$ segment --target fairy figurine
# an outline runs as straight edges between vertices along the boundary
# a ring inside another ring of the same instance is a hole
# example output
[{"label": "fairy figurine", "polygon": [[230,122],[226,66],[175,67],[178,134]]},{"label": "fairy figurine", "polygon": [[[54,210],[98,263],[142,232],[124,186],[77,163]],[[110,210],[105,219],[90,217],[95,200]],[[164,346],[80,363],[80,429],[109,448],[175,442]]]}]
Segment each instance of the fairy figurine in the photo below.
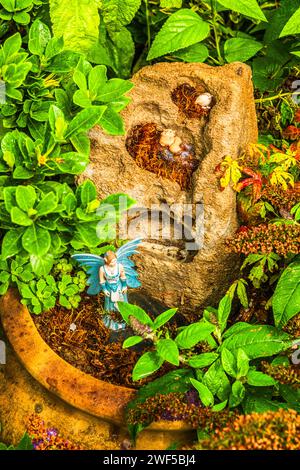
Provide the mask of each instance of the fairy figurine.
[{"label": "fairy figurine", "polygon": [[103,317],[103,321],[106,327],[115,331],[126,327],[126,323],[114,321],[109,312],[118,312],[118,302],[128,302],[127,293],[128,287],[132,288],[136,288],[141,285],[138,279],[138,274],[134,267],[134,262],[128,258],[137,252],[137,248],[141,241],[140,239],[136,239],[125,244],[115,252],[111,251],[107,251],[103,257],[91,254],[76,254],[72,256],[81,266],[85,266],[89,275],[88,282],[89,288],[87,292],[90,295],[97,295],[102,291],[105,296],[104,310],[107,314]]}]

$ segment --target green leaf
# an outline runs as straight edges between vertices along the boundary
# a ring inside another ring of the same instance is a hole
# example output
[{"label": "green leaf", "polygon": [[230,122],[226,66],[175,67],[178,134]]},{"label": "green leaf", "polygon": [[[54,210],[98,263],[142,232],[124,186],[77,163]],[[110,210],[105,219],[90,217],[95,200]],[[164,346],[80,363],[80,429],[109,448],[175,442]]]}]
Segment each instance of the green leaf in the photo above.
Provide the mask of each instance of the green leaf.
[{"label": "green leaf", "polygon": [[98,31],[100,20],[97,1],[93,0],[50,0],[50,14],[53,32],[56,37],[63,37],[65,46],[68,49],[84,53],[90,50],[98,41]]},{"label": "green leaf", "polygon": [[204,44],[200,43],[196,43],[186,48],[180,50],[174,53],[173,56],[180,59],[185,62],[191,63],[195,62],[200,63],[205,62],[209,55],[209,51],[208,49]]},{"label": "green leaf", "polygon": [[10,58],[15,54],[18,52],[21,47],[22,43],[22,39],[20,33],[16,33],[8,38],[4,43],[3,48],[4,61],[6,62],[8,58]]},{"label": "green leaf", "polygon": [[134,381],[136,381],[147,377],[158,370],[160,368],[164,361],[156,352],[147,352],[140,357],[133,370],[132,377]]},{"label": "green leaf", "polygon": [[190,325],[186,327],[179,333],[175,339],[177,344],[180,349],[190,349],[198,343],[207,339],[214,330],[215,326],[209,323],[202,322],[198,322]]},{"label": "green leaf", "polygon": [[97,191],[95,186],[93,182],[89,180],[86,180],[85,182],[81,184],[79,188],[80,192],[80,197],[81,203],[83,207],[87,207],[90,202],[94,201],[97,197]]},{"label": "green leaf", "polygon": [[215,396],[216,394],[221,401],[228,399],[231,389],[229,380],[226,375],[222,366],[220,359],[217,359],[209,368],[205,374],[203,378],[203,382],[210,390]]},{"label": "green leaf", "polygon": [[28,226],[32,225],[33,221],[27,214],[17,207],[13,207],[11,211],[11,218],[12,222],[18,225],[27,226]]},{"label": "green leaf", "polygon": [[220,4],[230,10],[232,10],[254,19],[265,21],[267,20],[257,1],[255,0],[217,0]]},{"label": "green leaf", "polygon": [[264,43],[270,43],[279,38],[281,32],[288,21],[300,6],[300,0],[281,0],[279,8],[274,11],[272,15],[272,19],[267,26],[266,31],[264,38]]},{"label": "green leaf", "polygon": [[278,382],[268,375],[258,371],[250,370],[247,376],[247,381],[249,385],[261,387],[272,386],[276,384]]},{"label": "green leaf", "polygon": [[221,331],[222,333],[226,328],[228,319],[231,312],[232,304],[232,300],[230,296],[231,295],[226,294],[221,300],[219,304],[218,311],[218,320]]},{"label": "green leaf", "polygon": [[221,353],[221,359],[222,365],[226,373],[232,377],[236,377],[237,375],[236,360],[234,356],[229,350],[224,347],[223,346]]},{"label": "green leaf", "polygon": [[249,358],[250,360],[255,358],[272,356],[291,347],[292,342],[288,334],[268,325],[251,325],[247,328],[245,328],[239,332],[228,337],[222,344],[221,349],[224,347],[231,351],[233,354],[237,354],[239,348],[243,349]]},{"label": "green leaf", "polygon": [[229,400],[229,408],[233,408],[239,405],[244,399],[246,394],[246,390],[243,384],[238,380],[233,383],[232,387],[232,391]]},{"label": "green leaf", "polygon": [[[104,85],[101,90],[97,96],[97,100],[106,103],[112,102],[117,100],[122,97],[122,96],[133,88],[133,83],[128,81],[116,78],[113,78]],[[104,110],[105,111],[106,107]]]},{"label": "green leaf", "polygon": [[30,253],[30,255],[42,256],[46,254],[49,250],[51,245],[51,239],[50,235],[48,231],[42,228],[33,225],[27,228],[22,238],[23,248]]},{"label": "green leaf", "polygon": [[117,112],[110,108],[107,108],[98,124],[109,134],[112,135],[124,135],[125,131],[124,122],[122,118]]},{"label": "green leaf", "polygon": [[52,254],[49,253],[41,256],[32,255],[30,256],[30,260],[33,272],[38,276],[45,276],[49,274],[53,266],[54,262],[54,258]]},{"label": "green leaf", "polygon": [[32,25],[29,31],[29,38],[28,47],[31,53],[42,57],[45,51],[47,45],[51,38],[51,34],[48,26],[43,23],[39,20],[35,20]]},{"label": "green leaf", "polygon": [[233,39],[228,39],[225,43],[224,47],[225,57],[228,63],[238,61],[245,62],[254,56],[263,48],[263,44],[254,40],[250,39],[240,38],[231,38]]},{"label": "green leaf", "polygon": [[249,369],[249,358],[243,349],[238,349],[237,354],[237,367],[238,373],[237,378],[239,379],[243,377],[247,376]]},{"label": "green leaf", "polygon": [[159,328],[168,322],[176,313],[178,309],[179,308],[172,308],[174,309],[170,309],[164,312],[157,317],[156,318],[153,324],[153,329],[155,330]]},{"label": "green leaf", "polygon": [[163,8],[167,9],[180,8],[182,7],[182,0],[160,0],[160,7]]},{"label": "green leaf", "polygon": [[284,36],[299,34],[300,32],[300,8],[297,9],[297,10],[292,16],[284,27],[280,35],[280,37],[286,37]]},{"label": "green leaf", "polygon": [[203,368],[209,366],[220,357],[218,353],[204,353],[202,354],[193,356],[189,358],[188,362],[190,367],[197,368]]},{"label": "green leaf", "polygon": [[207,386],[195,379],[191,378],[190,380],[192,384],[197,390],[199,394],[200,399],[204,406],[209,407],[213,406],[214,404],[214,397],[213,395]]},{"label": "green leaf", "polygon": [[300,262],[293,262],[284,271],[279,280],[273,296],[272,302],[275,324],[278,327],[284,327],[290,319],[300,312]]},{"label": "green leaf", "polygon": [[122,26],[128,25],[133,19],[141,4],[141,0],[102,0],[102,13],[104,21],[108,29],[110,29],[113,31],[118,30]]},{"label": "green leaf", "polygon": [[33,208],[34,204],[36,200],[36,193],[35,189],[31,186],[17,186],[16,191],[16,200],[19,207],[26,212]]},{"label": "green leaf", "polygon": [[77,114],[70,123],[67,130],[65,134],[65,138],[68,139],[72,136],[77,134],[81,132],[88,131],[94,127],[98,122],[101,118],[106,108],[105,106],[92,106],[94,107],[84,109]]},{"label": "green leaf", "polygon": [[226,400],[218,404],[213,406],[212,409],[213,412],[219,412],[225,409],[227,405],[228,401],[229,400]]},{"label": "green leaf", "polygon": [[161,358],[170,363],[176,366],[180,365],[179,364],[179,352],[177,344],[171,339],[161,339],[156,343],[157,352]]},{"label": "green leaf", "polygon": [[18,445],[17,444],[16,450],[26,451],[34,449],[31,437],[26,433],[25,433],[22,438]]},{"label": "green leaf", "polygon": [[50,192],[45,195],[37,205],[36,207],[37,215],[39,216],[43,216],[52,213],[57,207],[58,203],[56,195],[52,192]]},{"label": "green leaf", "polygon": [[140,336],[132,336],[128,338],[123,342],[123,347],[124,349],[129,348],[136,345],[137,344],[141,343],[143,340],[144,339]]},{"label": "green leaf", "polygon": [[210,29],[209,24],[201,19],[199,15],[193,11],[188,9],[182,9],[171,15],[156,36],[149,52],[147,60],[152,60],[156,58],[190,46],[203,40],[209,35]]},{"label": "green leaf", "polygon": [[153,323],[151,319],[147,313],[140,307],[136,305],[130,304],[123,302],[119,302],[118,305],[119,310],[122,317],[127,324],[131,324],[130,323],[129,317],[132,316],[138,320],[140,322],[145,325],[152,327]]},{"label": "green leaf", "polygon": [[6,259],[15,255],[19,253],[21,249],[22,245],[21,244],[21,238],[24,232],[24,228],[16,228],[6,232],[2,240],[2,249],[1,254],[4,259]]}]

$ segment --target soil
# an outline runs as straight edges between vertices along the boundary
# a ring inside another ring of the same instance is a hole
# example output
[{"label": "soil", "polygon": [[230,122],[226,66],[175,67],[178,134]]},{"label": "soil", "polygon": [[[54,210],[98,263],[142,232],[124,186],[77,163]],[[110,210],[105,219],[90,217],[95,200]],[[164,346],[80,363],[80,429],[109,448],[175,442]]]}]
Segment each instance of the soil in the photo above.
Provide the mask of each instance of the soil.
[{"label": "soil", "polygon": [[[139,381],[138,385],[132,381],[131,374],[135,364],[143,352],[152,346],[144,342],[137,346],[129,349],[123,349],[122,345],[125,338],[134,334],[130,327],[121,332],[113,332],[104,326],[102,321],[103,309],[103,301],[102,296],[92,297],[85,295],[78,309],[69,310],[58,305],[54,308],[40,316],[33,316],[37,328],[44,341],[61,357],[70,364],[98,379],[117,385],[137,388],[172,369],[167,365],[161,368],[158,374],[150,376],[151,378]],[[119,315],[115,313],[115,320],[121,321]],[[72,325],[76,325],[76,329],[72,331]]]}]

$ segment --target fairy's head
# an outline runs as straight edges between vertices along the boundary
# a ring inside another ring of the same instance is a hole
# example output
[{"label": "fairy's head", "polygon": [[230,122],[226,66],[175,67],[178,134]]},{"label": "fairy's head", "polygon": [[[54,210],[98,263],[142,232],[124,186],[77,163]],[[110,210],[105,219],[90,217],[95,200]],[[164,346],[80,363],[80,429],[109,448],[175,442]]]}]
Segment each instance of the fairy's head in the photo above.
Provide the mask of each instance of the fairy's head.
[{"label": "fairy's head", "polygon": [[117,263],[117,258],[116,254],[112,251],[108,251],[104,256],[105,264],[112,267],[116,265]]}]

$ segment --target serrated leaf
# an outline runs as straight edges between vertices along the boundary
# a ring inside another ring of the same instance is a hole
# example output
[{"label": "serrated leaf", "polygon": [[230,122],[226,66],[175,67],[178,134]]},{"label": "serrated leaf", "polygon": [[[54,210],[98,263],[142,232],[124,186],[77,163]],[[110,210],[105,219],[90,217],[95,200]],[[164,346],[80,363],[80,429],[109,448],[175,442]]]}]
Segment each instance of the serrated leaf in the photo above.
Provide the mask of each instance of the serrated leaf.
[{"label": "serrated leaf", "polygon": [[98,11],[98,5],[96,0],[50,0],[50,13],[54,35],[57,37],[63,37],[64,41],[65,47],[72,50],[84,53],[90,50],[98,41],[98,30],[100,22],[100,19]]},{"label": "serrated leaf", "polygon": [[276,384],[278,382],[268,375],[258,371],[250,370],[247,376],[247,383],[250,385],[258,387],[272,386]]},{"label": "serrated leaf", "polygon": [[213,395],[207,386],[195,379],[191,378],[190,380],[193,386],[195,387],[199,394],[200,399],[204,406],[209,407],[214,405],[214,397]]},{"label": "serrated leaf", "polygon": [[299,34],[300,32],[300,8],[297,9],[297,10],[292,16],[284,27],[280,35],[280,37],[286,37],[284,36]]},{"label": "serrated leaf", "polygon": [[223,342],[221,348],[226,348],[236,355],[239,348],[243,349],[249,358],[250,360],[255,358],[272,356],[291,347],[292,342],[288,334],[272,326],[266,325],[250,325],[249,327],[243,329],[237,333],[230,336]]},{"label": "serrated leaf", "polygon": [[179,364],[179,352],[177,344],[171,339],[162,339],[157,342],[156,346],[157,352],[161,358],[170,363],[176,366],[180,365]]},{"label": "serrated leaf", "polygon": [[263,44],[254,40],[250,39],[242,38],[231,38],[226,41],[224,47],[225,57],[228,63],[231,63],[236,61],[245,62],[254,56],[263,48]]},{"label": "serrated leaf", "polygon": [[178,309],[176,308],[172,308],[174,309],[170,309],[164,312],[157,317],[156,318],[153,324],[153,329],[157,329],[159,328],[169,321],[176,313]]},{"label": "serrated leaf", "polygon": [[276,326],[281,327],[285,326],[290,319],[300,312],[300,262],[294,262],[287,267],[281,276],[276,287],[273,297],[272,302],[275,324]]},{"label": "serrated leaf", "polygon": [[102,8],[101,8],[104,21],[108,29],[115,31],[128,24],[132,21],[141,4],[141,0],[102,0]]},{"label": "serrated leaf", "polygon": [[255,0],[217,0],[221,5],[231,10],[235,11],[251,18],[258,19],[258,20],[267,21],[267,20],[257,1]]},{"label": "serrated leaf", "polygon": [[140,357],[133,370],[132,377],[134,381],[136,381],[147,377],[158,370],[160,368],[164,361],[156,352],[147,352]]},{"label": "serrated leaf", "polygon": [[204,353],[202,354],[193,356],[189,358],[188,362],[190,367],[197,368],[203,368],[209,366],[215,361],[219,358],[219,354],[215,353]]},{"label": "serrated leaf", "polygon": [[179,348],[183,349],[187,349],[191,348],[197,344],[198,342],[206,340],[210,334],[215,330],[215,326],[209,323],[199,322],[190,325],[184,328],[177,336],[175,340]]},{"label": "serrated leaf", "polygon": [[198,14],[188,9],[181,9],[170,16],[162,28],[156,36],[148,55],[147,60],[151,60],[190,46],[203,40],[209,35],[210,28],[208,23],[202,20]]}]

